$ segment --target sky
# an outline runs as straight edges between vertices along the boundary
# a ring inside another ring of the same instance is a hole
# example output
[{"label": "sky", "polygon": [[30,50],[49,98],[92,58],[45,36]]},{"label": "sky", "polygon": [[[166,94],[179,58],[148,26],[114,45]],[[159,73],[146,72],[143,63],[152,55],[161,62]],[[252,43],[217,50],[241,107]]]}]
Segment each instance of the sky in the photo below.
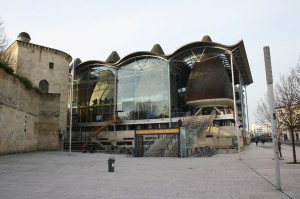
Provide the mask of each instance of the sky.
[{"label": "sky", "polygon": [[214,42],[226,45],[232,45],[243,39],[253,79],[253,83],[246,87],[250,127],[255,122],[254,114],[259,100],[265,96],[267,89],[264,60],[263,47],[269,46],[270,50],[274,84],[279,81],[280,75],[288,73],[291,68],[296,66],[299,60],[300,52],[300,0],[250,0],[246,1],[236,0],[150,0],[88,0],[84,1],[76,0],[53,0],[49,1],[33,0],[0,0],[0,16],[5,28],[5,32],[10,44],[14,41],[20,32],[26,32],[30,34],[32,43],[64,51],[74,58],[79,58],[83,61],[94,60],[105,61],[112,51],[116,51],[121,58],[133,52],[140,51],[150,51],[155,44],[160,44],[166,55],[170,54],[182,46],[193,42],[200,41],[204,35],[209,35]]}]

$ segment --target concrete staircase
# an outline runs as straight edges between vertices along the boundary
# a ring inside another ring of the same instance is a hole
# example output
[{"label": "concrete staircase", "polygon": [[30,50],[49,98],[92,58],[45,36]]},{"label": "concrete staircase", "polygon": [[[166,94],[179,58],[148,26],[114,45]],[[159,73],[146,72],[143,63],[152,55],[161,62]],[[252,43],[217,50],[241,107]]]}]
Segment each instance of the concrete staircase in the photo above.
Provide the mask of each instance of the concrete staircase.
[{"label": "concrete staircase", "polygon": [[173,140],[173,142],[170,146],[169,144],[169,149],[165,150],[164,153],[164,157],[178,157],[179,153],[178,155],[178,140]]},{"label": "concrete staircase", "polygon": [[176,148],[175,145],[177,145],[177,151],[178,149],[177,140],[175,140],[175,136],[173,135],[160,139],[156,140],[154,144],[144,153],[144,157],[176,157],[178,156],[178,152],[174,149]]},{"label": "concrete staircase", "polygon": [[[91,142],[85,141],[72,141],[71,144],[71,151],[80,152],[82,151],[82,146],[85,142],[86,143],[89,145],[93,144],[95,148],[96,153],[97,152],[104,151],[105,149],[104,147],[98,144],[98,142],[89,141]],[[69,141],[65,141],[64,144],[64,151],[68,151],[69,150],[69,146],[70,142]]]}]

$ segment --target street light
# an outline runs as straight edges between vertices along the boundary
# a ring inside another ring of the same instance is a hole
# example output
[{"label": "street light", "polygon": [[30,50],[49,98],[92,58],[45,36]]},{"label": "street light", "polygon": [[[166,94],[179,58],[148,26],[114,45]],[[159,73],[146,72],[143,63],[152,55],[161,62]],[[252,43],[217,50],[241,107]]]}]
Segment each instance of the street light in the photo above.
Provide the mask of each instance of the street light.
[{"label": "street light", "polygon": [[281,189],[280,174],[279,161],[277,137],[277,128],[275,110],[274,96],[273,83],[272,71],[270,53],[269,47],[265,47],[263,48],[264,52],[265,66],[266,73],[266,77],[268,89],[269,108],[269,112],[274,116],[272,118],[271,116],[272,134],[273,148],[273,152],[275,165],[276,185],[276,186],[280,191]]},{"label": "street light", "polygon": [[239,160],[241,160],[240,147],[239,129],[239,125],[237,123],[237,113],[238,115],[237,110],[236,102],[235,87],[234,73],[233,64],[233,55],[232,51],[228,51],[230,55],[231,70],[232,80],[232,85],[234,105],[234,112],[235,128],[237,138],[238,146]]},{"label": "street light", "polygon": [[75,67],[82,62],[81,61],[79,58],[76,58],[76,59],[72,61],[69,65],[69,67],[71,70],[71,75],[70,73],[71,78],[70,93],[70,116],[69,133],[69,155],[71,155],[71,150],[72,134],[72,119],[73,115],[72,117],[73,112],[72,114],[73,97],[73,82],[75,75]]}]

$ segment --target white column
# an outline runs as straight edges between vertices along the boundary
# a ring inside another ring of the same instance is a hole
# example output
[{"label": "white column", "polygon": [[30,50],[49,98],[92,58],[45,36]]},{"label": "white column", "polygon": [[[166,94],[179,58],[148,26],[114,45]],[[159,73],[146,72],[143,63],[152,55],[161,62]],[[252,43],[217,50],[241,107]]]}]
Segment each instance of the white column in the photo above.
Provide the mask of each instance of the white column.
[{"label": "white column", "polygon": [[233,97],[234,99],[234,109],[235,125],[235,129],[237,138],[238,146],[239,160],[241,160],[240,147],[240,142],[239,129],[238,125],[239,126],[237,122],[237,113],[238,115],[237,110],[236,102],[235,87],[234,73],[233,64],[233,55],[231,51],[228,53],[230,53],[231,61],[230,59],[231,63],[231,66],[232,80]]},{"label": "white column", "polygon": [[273,84],[272,71],[270,53],[269,47],[265,47],[263,48],[264,52],[265,66],[266,73],[266,77],[268,90],[269,108],[269,112],[271,116],[272,133],[273,147],[273,151],[275,167],[276,183],[276,185],[277,189],[281,190],[280,170],[279,163],[278,145],[277,136],[277,128],[275,110],[274,95]]},{"label": "white column", "polygon": [[71,78],[70,93],[70,117],[69,132],[69,155],[71,155],[71,150],[72,134],[72,110],[73,94],[73,86],[74,70],[75,70],[74,65],[74,60],[73,63],[71,73]]}]

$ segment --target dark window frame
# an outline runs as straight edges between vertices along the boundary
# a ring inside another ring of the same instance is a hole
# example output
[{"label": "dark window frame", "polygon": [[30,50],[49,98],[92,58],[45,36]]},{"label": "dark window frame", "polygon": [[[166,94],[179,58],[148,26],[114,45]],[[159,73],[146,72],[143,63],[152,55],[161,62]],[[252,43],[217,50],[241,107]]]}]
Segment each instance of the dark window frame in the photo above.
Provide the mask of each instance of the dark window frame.
[{"label": "dark window frame", "polygon": [[54,69],[54,63],[53,62],[49,62],[49,69]]},{"label": "dark window frame", "polygon": [[39,89],[40,89],[42,93],[48,93],[49,91],[49,84],[47,80],[41,80],[39,83]]}]

